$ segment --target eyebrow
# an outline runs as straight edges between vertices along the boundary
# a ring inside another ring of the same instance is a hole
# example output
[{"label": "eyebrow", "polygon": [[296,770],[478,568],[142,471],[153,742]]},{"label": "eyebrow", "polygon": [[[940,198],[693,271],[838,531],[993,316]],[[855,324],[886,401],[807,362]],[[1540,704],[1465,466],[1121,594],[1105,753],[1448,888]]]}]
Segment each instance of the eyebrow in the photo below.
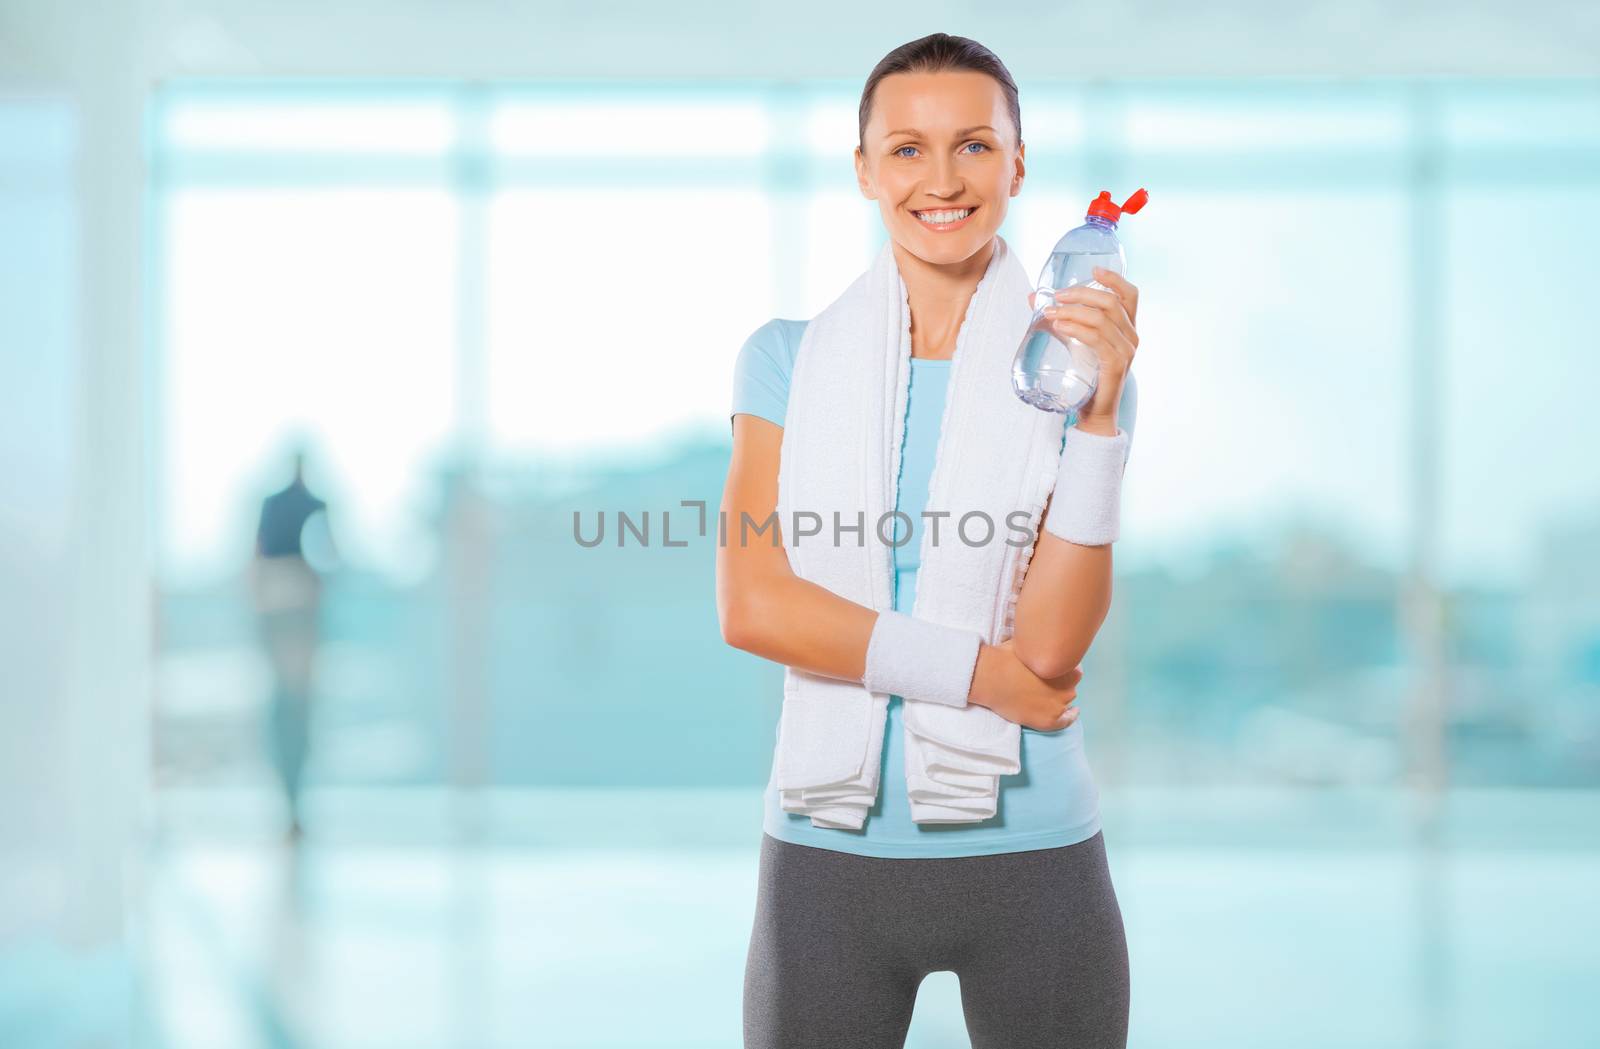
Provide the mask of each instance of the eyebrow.
[{"label": "eyebrow", "polygon": [[[995,131],[990,125],[978,125],[959,129],[955,133],[956,137],[960,137],[965,136],[975,131],[984,130]],[[916,129],[898,129],[886,133],[891,136],[902,134],[919,135],[923,133]]]}]

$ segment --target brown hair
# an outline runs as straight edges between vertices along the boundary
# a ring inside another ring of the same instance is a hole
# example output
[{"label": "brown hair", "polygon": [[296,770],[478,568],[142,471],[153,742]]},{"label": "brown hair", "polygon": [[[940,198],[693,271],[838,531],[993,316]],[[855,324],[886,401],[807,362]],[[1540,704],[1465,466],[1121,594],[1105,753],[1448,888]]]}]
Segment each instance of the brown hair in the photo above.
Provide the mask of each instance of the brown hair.
[{"label": "brown hair", "polygon": [[933,33],[897,47],[881,59],[866,80],[859,107],[858,145],[864,145],[865,128],[869,120],[876,86],[885,76],[908,72],[939,72],[947,70],[970,70],[991,76],[1001,86],[1019,143],[1021,141],[1020,110],[1017,87],[1007,68],[995,54],[977,41],[944,33]]}]

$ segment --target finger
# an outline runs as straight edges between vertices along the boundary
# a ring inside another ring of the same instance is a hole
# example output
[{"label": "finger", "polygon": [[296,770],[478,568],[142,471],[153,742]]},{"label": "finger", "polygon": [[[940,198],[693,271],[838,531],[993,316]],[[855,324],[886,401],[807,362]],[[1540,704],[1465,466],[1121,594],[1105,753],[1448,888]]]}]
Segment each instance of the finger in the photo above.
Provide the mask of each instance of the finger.
[{"label": "finger", "polygon": [[1050,316],[1052,310],[1059,310],[1068,305],[1085,305],[1099,310],[1114,321],[1127,332],[1131,341],[1137,345],[1136,324],[1120,297],[1110,292],[1078,286],[1056,293],[1056,305],[1047,307],[1045,313]]},{"label": "finger", "polygon": [[1137,288],[1122,274],[1102,266],[1095,266],[1092,271],[1093,279],[1131,297],[1136,297]]},{"label": "finger", "polygon": [[1076,285],[1054,293],[1054,298],[1057,303],[1079,302],[1097,305],[1108,311],[1126,312],[1126,308],[1120,295],[1115,292],[1081,285]]},{"label": "finger", "polygon": [[1077,335],[1081,330],[1097,334],[1101,338],[1093,344],[1103,350],[1124,356],[1131,363],[1138,344],[1137,333],[1100,317],[1067,316],[1063,317],[1058,314],[1047,318],[1053,324],[1060,322],[1074,326],[1067,330],[1082,341],[1090,341]]},{"label": "finger", "polygon": [[1121,310],[1110,312],[1088,304],[1075,303],[1050,307],[1044,313],[1045,317],[1054,318],[1064,317],[1106,330],[1113,328],[1121,333],[1125,341],[1132,345],[1137,345],[1137,332]]},{"label": "finger", "polygon": [[1089,348],[1103,365],[1113,360],[1115,353],[1104,334],[1096,330],[1069,320],[1058,320],[1052,323],[1050,330],[1053,336],[1064,345],[1074,340]]},{"label": "finger", "polygon": [[1131,319],[1136,318],[1138,302],[1138,288],[1120,274],[1102,267],[1095,267],[1093,272],[1096,280],[1114,289],[1123,300],[1124,306]]},{"label": "finger", "polygon": [[1131,362],[1133,351],[1125,336],[1113,326],[1094,325],[1069,318],[1056,317],[1051,320],[1051,331],[1063,342],[1070,338],[1074,338],[1093,349],[1103,360],[1107,358],[1125,359]]}]

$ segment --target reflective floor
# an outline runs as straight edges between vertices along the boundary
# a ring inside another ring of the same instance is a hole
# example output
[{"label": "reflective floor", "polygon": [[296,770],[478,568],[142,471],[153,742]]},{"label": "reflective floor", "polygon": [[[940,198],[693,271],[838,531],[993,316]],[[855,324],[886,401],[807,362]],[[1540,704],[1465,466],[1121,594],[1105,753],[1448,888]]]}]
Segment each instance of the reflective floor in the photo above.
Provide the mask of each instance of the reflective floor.
[{"label": "reflective floor", "polygon": [[[260,803],[247,797],[171,799],[168,830],[150,855],[147,970],[154,1037],[167,1049],[198,1047],[740,1047],[741,981],[754,901],[757,852],[737,820],[760,804],[755,794],[706,795],[705,840],[688,847],[616,848],[608,840],[540,842],[562,819],[538,815],[549,798],[521,796],[463,809],[442,798],[325,800],[299,847],[274,839]],[[1133,973],[1132,1046],[1467,1047],[1600,1045],[1600,1016],[1591,997],[1600,969],[1600,859],[1592,799],[1531,794],[1476,798],[1443,821],[1442,847],[1428,851],[1389,840],[1403,819],[1368,818],[1364,844],[1355,819],[1331,837],[1327,812],[1396,813],[1380,799],[1219,797],[1204,807],[1210,820],[1232,805],[1241,832],[1220,846],[1184,840],[1182,812],[1195,798],[1106,798],[1108,850],[1128,932]],[[908,1047],[966,1047],[955,975],[936,972],[921,985]],[[663,812],[661,795],[603,791],[584,802],[595,810]],[[1517,826],[1489,836],[1484,820],[1499,813],[1521,813]],[[1320,826],[1295,833],[1296,810]]]}]

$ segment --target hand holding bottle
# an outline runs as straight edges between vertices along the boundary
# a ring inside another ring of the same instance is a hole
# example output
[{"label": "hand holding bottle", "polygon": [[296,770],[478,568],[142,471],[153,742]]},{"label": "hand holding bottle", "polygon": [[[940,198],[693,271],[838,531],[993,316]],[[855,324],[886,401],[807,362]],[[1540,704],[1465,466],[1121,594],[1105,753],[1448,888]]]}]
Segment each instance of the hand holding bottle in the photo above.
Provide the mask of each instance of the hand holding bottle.
[{"label": "hand holding bottle", "polygon": [[1121,381],[1138,340],[1132,324],[1138,291],[1125,281],[1125,255],[1116,231],[1122,215],[1142,210],[1149,196],[1142,187],[1119,206],[1113,202],[1107,189],[1088,205],[1084,223],[1062,236],[1041,271],[1028,305],[1033,316],[1012,363],[1012,387],[1021,400],[1045,412],[1076,413],[1091,424],[1083,428],[1115,434],[1114,418],[1121,392]]},{"label": "hand holding bottle", "polygon": [[1106,291],[1084,283],[1055,292],[1055,304],[1041,311],[1049,319],[1051,332],[1063,343],[1073,338],[1093,351],[1098,360],[1098,379],[1092,397],[1078,411],[1078,419],[1110,424],[1103,432],[1115,434],[1117,411],[1125,378],[1135,355],[1139,341],[1136,325],[1139,289],[1120,274],[1097,265],[1093,271],[1095,282],[1106,286]]}]

